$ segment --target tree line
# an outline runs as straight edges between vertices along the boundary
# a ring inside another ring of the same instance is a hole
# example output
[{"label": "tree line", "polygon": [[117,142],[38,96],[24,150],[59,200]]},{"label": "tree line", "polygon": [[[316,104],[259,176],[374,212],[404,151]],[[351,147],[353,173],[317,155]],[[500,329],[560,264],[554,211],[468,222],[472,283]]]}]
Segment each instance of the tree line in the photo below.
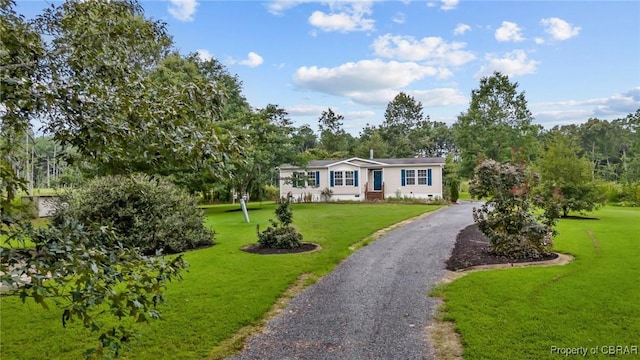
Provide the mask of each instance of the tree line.
[{"label": "tree line", "polygon": [[[29,180],[32,187],[51,186],[53,176],[55,186],[76,185],[84,179],[104,175],[136,172],[169,176],[176,183],[204,196],[206,200],[230,201],[231,192],[248,193],[254,198],[265,195],[265,186],[278,186],[277,166],[285,163],[304,164],[310,160],[367,157],[372,149],[377,158],[448,156],[457,176],[470,179],[480,156],[500,161],[516,159],[533,163],[541,159],[550,139],[559,133],[573,143],[577,156],[592,163],[592,178],[624,183],[640,181],[639,111],[612,121],[592,118],[581,124],[558,126],[548,130],[535,123],[523,91],[505,75],[497,72],[480,80],[479,87],[471,91],[470,105],[451,126],[425,115],[422,103],[403,91],[387,104],[382,124],[366,126],[355,137],[344,130],[345,117],[329,107],[319,115],[316,132],[310,125],[295,127],[284,108],[273,103],[262,108],[253,108],[242,94],[242,81],[216,59],[203,60],[196,54],[183,55],[176,50],[164,23],[145,18],[142,6],[136,1],[83,3],[69,2],[47,8],[32,21],[26,21],[12,11],[13,2],[4,0],[4,25],[2,79],[2,135],[3,169],[16,174],[14,181]],[[33,119],[42,124],[40,128],[32,127]]]}]

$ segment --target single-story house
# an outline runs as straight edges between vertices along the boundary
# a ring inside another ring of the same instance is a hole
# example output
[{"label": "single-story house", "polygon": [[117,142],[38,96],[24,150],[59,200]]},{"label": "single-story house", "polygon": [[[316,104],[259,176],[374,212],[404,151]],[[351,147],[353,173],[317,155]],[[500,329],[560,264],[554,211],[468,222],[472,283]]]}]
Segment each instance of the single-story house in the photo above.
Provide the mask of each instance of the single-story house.
[{"label": "single-story house", "polygon": [[[354,157],[342,160],[318,160],[310,161],[305,168],[289,164],[282,165],[279,169],[280,175],[280,197],[291,196],[295,199],[310,201],[343,200],[361,201],[366,200],[383,200],[390,197],[406,197],[428,199],[443,198],[443,169],[445,162],[443,158],[410,158],[366,159]],[[326,197],[326,193],[331,193],[331,197]]]}]

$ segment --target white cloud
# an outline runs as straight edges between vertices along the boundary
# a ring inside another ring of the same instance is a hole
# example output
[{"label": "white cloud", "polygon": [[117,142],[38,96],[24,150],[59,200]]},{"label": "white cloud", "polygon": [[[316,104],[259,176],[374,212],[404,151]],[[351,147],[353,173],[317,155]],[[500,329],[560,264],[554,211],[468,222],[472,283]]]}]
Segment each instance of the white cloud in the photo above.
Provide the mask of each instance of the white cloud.
[{"label": "white cloud", "polygon": [[256,67],[264,63],[263,57],[258,54],[254,52],[249,52],[246,59],[239,59],[230,57],[226,59],[226,62],[231,65],[234,64],[238,64],[250,67]]},{"label": "white cloud", "polygon": [[316,105],[302,104],[299,104],[286,107],[286,111],[292,116],[319,116],[323,111],[327,110],[327,106]]},{"label": "white cloud", "polygon": [[531,109],[537,121],[551,126],[558,125],[584,122],[590,118],[595,117],[607,119],[625,118],[628,114],[633,113],[640,107],[640,87],[636,87],[619,94],[614,94],[608,97],[598,98],[583,100],[573,100],[557,102],[551,102],[532,104]]},{"label": "white cloud", "polygon": [[545,40],[544,39],[540,37],[536,37],[534,40],[536,44],[544,44],[545,42]]},{"label": "white cloud", "polygon": [[314,11],[309,18],[309,23],[313,26],[318,28],[326,32],[337,31],[341,32],[360,31],[369,31],[374,30],[375,20],[365,17],[372,14],[372,3],[369,1],[358,1],[354,2],[334,2],[330,3],[330,13],[325,13],[321,11]]},{"label": "white cloud", "polygon": [[[427,76],[436,76],[440,73],[438,69],[409,62],[401,63],[393,61],[389,62],[378,60],[365,60],[355,63],[348,63],[332,68],[304,67],[299,68],[294,75],[293,81],[295,85],[302,89],[312,90],[336,96],[344,96],[349,98],[352,103],[370,106],[383,107],[397,95],[399,91],[404,91],[423,103],[425,107],[434,107],[467,104],[467,100],[458,90],[450,88],[443,88],[427,90],[400,90],[408,85]],[[300,113],[308,115],[310,111],[318,111],[315,106],[300,106],[293,109]],[[358,113],[348,113],[351,118],[358,119]],[[362,117],[369,117],[374,114],[361,113]]]},{"label": "white cloud", "polygon": [[168,10],[169,14],[178,20],[182,21],[189,22],[194,20],[194,16],[198,3],[196,0],[170,0],[170,5],[168,6]]},{"label": "white cloud", "polygon": [[454,42],[448,43],[440,37],[426,37],[418,40],[410,36],[394,36],[390,34],[386,34],[377,38],[372,45],[375,55],[388,58],[412,61],[427,61],[431,63],[446,66],[460,66],[476,58],[471,52],[463,50],[466,44],[462,42]]},{"label": "white cloud", "polygon": [[488,54],[485,58],[488,63],[482,66],[478,73],[475,74],[476,79],[480,77],[490,75],[495,71],[497,71],[510,76],[517,76],[535,73],[538,61],[528,59],[524,50],[514,50],[504,55],[504,57],[497,57],[492,54]]},{"label": "white cloud", "polygon": [[360,91],[353,91],[348,94],[349,97],[354,104],[367,105],[365,106],[383,107],[387,105],[399,92],[401,90],[390,89],[386,89],[370,90],[364,89]]},{"label": "white cloud", "polygon": [[401,12],[397,12],[393,17],[392,20],[394,23],[401,24],[405,23],[406,19],[406,18],[405,14]]},{"label": "white cloud", "polygon": [[517,42],[525,40],[522,36],[522,31],[516,23],[511,22],[507,21],[503,21],[502,26],[495,31],[495,38],[501,42],[512,41]]},{"label": "white cloud", "polygon": [[287,10],[298,5],[298,3],[294,1],[283,1],[285,0],[280,1],[276,0],[268,3],[266,5],[268,12],[274,15],[281,15]]},{"label": "white cloud", "polygon": [[[457,89],[449,88],[438,88],[427,90],[402,90],[407,94],[422,102],[424,108],[429,108],[468,104],[468,99],[460,93]],[[400,90],[394,89],[382,89],[374,91],[360,91],[351,93],[350,97],[354,103],[371,106],[382,107],[386,106],[398,94]]]},{"label": "white cloud", "polygon": [[274,15],[282,15],[285,11],[304,3],[313,2],[317,2],[317,0],[275,0],[267,3],[267,8],[270,13]]},{"label": "white cloud", "polygon": [[375,112],[373,111],[368,110],[364,110],[362,111],[350,111],[345,113],[345,119],[366,119],[375,116]]},{"label": "white cloud", "polygon": [[213,56],[208,50],[204,49],[198,49],[196,51],[198,58],[202,61],[207,61],[212,59],[213,57]]},{"label": "white cloud", "polygon": [[238,62],[242,65],[244,65],[250,67],[256,67],[262,64],[263,63],[263,59],[261,56],[254,52],[249,52],[248,55],[247,59]]},{"label": "white cloud", "polygon": [[580,27],[576,27],[562,19],[553,17],[554,18],[546,18],[541,20],[541,25],[545,28],[545,32],[549,34],[554,40],[558,40],[560,41],[569,39],[578,35],[581,29]]},{"label": "white cloud", "polygon": [[453,32],[455,36],[456,35],[463,35],[465,32],[470,31],[471,31],[471,27],[469,25],[460,23],[462,24],[460,24],[457,25]]},{"label": "white cloud", "polygon": [[468,104],[468,99],[456,89],[450,88],[436,88],[438,89],[423,90],[409,91],[409,94],[413,96],[417,100],[421,101],[425,108],[442,107],[444,106]]},{"label": "white cloud", "polygon": [[435,76],[439,74],[438,69],[430,66],[426,66],[411,62],[384,61],[376,59],[377,60],[364,60],[357,62],[350,62],[333,68],[319,67],[315,66],[298,68],[293,77],[294,84],[302,89],[308,89],[333,95],[348,96],[356,92],[367,92],[384,89],[404,87],[427,76]]},{"label": "white cloud", "polygon": [[459,0],[442,0],[442,4],[440,8],[441,9],[446,11],[455,9],[459,2]]}]

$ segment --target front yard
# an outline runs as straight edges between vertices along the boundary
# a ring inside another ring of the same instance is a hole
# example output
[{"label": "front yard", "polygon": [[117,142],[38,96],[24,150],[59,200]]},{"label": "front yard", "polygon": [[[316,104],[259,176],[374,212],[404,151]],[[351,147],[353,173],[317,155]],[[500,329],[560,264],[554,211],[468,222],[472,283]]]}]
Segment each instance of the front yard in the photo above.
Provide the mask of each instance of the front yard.
[{"label": "front yard", "polygon": [[[185,257],[191,268],[182,281],[170,284],[166,297],[167,305],[162,305],[163,319],[142,327],[142,336],[124,356],[129,359],[195,359],[210,358],[231,351],[236,344],[218,346],[245,326],[258,323],[288,287],[304,274],[311,274],[310,283],[317,277],[327,274],[342,260],[352,252],[349,247],[368,237],[378,230],[403,220],[438,208],[438,206],[373,204],[293,204],[294,224],[304,236],[303,241],[322,245],[322,251],[302,254],[260,256],[239,251],[242,246],[256,242],[256,224],[263,230],[268,224],[268,219],[275,217],[273,204],[251,204],[249,213],[252,223],[245,223],[238,205],[213,206],[206,209],[206,223],[215,229],[217,245],[187,253]],[[1,339],[0,358],[7,359],[80,359],[87,348],[95,346],[96,337],[75,324],[62,328],[60,312],[52,306],[48,311],[28,300],[24,305],[19,299],[3,297],[0,301],[0,329]]]},{"label": "front yard", "polygon": [[475,272],[438,289],[435,293],[445,299],[443,319],[455,322],[455,330],[460,334],[464,348],[464,359],[561,359],[579,356],[586,350],[586,358],[637,358],[640,353],[640,253],[640,208],[607,207],[590,215],[600,220],[563,219],[558,224],[559,235],[555,241],[555,251],[573,254],[576,260],[565,266],[518,268]]}]

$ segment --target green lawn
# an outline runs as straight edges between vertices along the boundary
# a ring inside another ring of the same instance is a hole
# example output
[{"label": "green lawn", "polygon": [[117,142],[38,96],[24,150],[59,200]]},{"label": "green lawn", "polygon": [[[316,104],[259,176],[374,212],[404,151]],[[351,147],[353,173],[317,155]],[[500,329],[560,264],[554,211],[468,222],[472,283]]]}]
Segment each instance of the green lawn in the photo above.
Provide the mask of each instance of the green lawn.
[{"label": "green lawn", "polygon": [[[518,268],[472,273],[439,289],[436,294],[445,298],[444,319],[455,322],[455,328],[462,338],[465,360],[480,359],[558,359],[567,358],[551,348],[588,348],[587,358],[611,358],[609,346],[622,346],[621,351],[636,352],[628,355],[617,354],[620,359],[640,358],[640,209],[607,207],[594,213],[601,220],[561,220],[558,227],[560,233],[555,242],[555,250],[575,255],[575,260],[566,266]],[[580,355],[570,355],[572,359]]]},{"label": "green lawn", "polygon": [[[143,326],[141,338],[125,356],[130,359],[200,359],[210,357],[214,348],[246,325],[257,323],[291,284],[302,274],[325,275],[352,252],[349,247],[378,230],[403,220],[437,208],[437,206],[388,204],[297,204],[293,206],[294,224],[304,236],[304,240],[320,244],[323,251],[301,254],[260,256],[246,253],[238,250],[244,245],[256,242],[256,223],[264,229],[268,224],[268,219],[273,217],[274,204],[250,204],[251,223],[245,223],[241,212],[238,205],[208,206],[206,222],[217,231],[216,246],[187,253],[185,257],[191,266],[183,281],[171,283],[166,297],[168,304],[162,306],[163,320],[152,322],[150,326]],[[61,312],[53,308],[47,311],[29,301],[24,305],[16,298],[2,298],[0,304],[0,330],[1,338],[0,359],[80,359],[84,350],[94,345],[95,337],[76,325],[64,329],[61,324]]]}]

